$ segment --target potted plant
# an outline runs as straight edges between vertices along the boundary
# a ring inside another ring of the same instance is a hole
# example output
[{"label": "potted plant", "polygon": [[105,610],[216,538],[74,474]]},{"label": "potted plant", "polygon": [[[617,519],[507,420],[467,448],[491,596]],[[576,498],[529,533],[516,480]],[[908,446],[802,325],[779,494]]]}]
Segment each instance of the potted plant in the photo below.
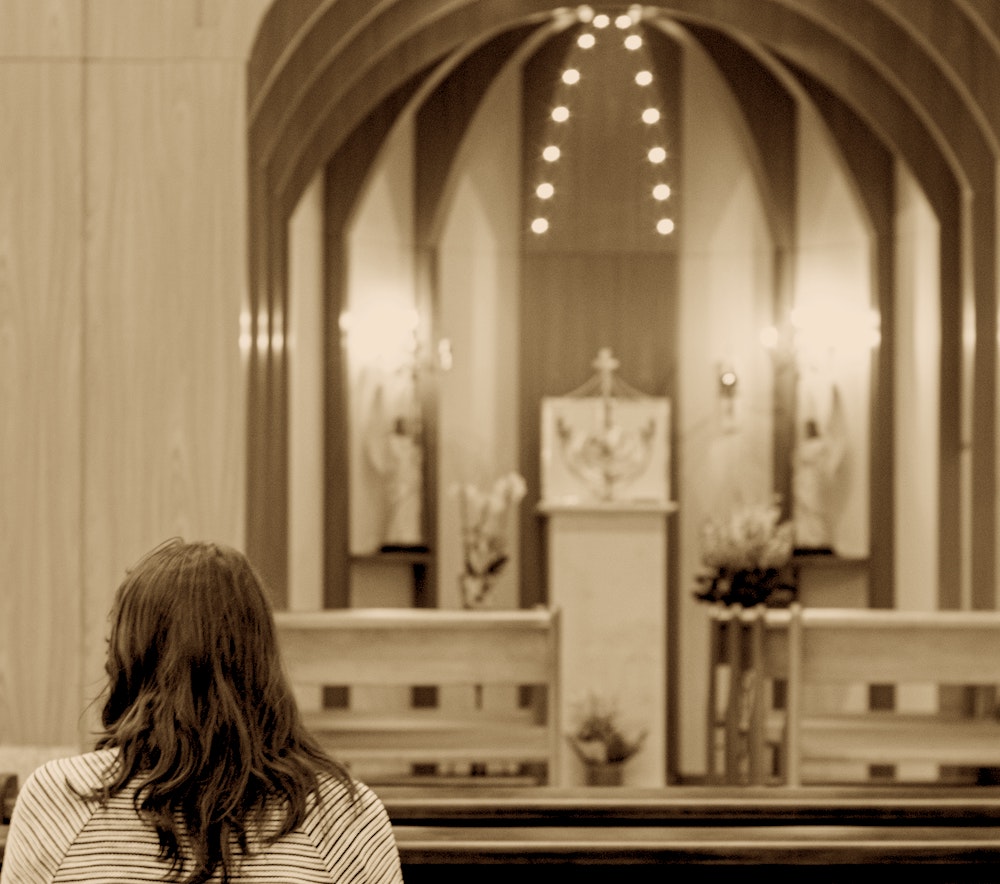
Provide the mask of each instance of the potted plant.
[{"label": "potted plant", "polygon": [[624,763],[638,752],[644,741],[647,732],[643,731],[630,738],[618,723],[618,713],[614,704],[591,694],[579,710],[577,727],[568,740],[585,766],[587,785],[621,785],[623,778]]}]

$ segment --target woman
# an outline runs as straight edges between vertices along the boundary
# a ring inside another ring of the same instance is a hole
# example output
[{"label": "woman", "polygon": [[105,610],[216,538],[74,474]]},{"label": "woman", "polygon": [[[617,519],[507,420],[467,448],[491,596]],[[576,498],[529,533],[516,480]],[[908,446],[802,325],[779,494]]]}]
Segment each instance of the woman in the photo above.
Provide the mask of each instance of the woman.
[{"label": "woman", "polygon": [[102,717],[104,731],[94,752],[45,764],[28,778],[16,801],[0,875],[0,884],[65,881],[285,882],[401,882],[399,858],[388,817],[379,799],[320,749],[304,728],[281,666],[272,614],[259,577],[243,554],[224,546],[174,540],[153,550],[128,573],[114,601],[106,669],[109,677]]}]

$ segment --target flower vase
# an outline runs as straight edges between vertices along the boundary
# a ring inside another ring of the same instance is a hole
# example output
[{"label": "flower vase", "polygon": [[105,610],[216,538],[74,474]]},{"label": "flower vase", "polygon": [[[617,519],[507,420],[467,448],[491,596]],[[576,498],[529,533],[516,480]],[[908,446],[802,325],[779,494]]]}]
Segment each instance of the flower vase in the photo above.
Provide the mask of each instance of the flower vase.
[{"label": "flower vase", "polygon": [[586,786],[620,786],[623,782],[623,762],[616,761],[614,762],[590,762],[585,765],[586,775]]},{"label": "flower vase", "polygon": [[485,608],[489,606],[490,592],[492,588],[492,582],[490,576],[464,573],[460,577],[460,595],[463,608],[470,610]]}]

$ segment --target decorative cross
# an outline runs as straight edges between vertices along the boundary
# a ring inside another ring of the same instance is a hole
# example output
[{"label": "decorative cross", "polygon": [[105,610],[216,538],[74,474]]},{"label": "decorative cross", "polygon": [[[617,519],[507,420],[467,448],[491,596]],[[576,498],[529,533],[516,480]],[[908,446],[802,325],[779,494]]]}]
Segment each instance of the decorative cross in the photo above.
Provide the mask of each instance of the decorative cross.
[{"label": "decorative cross", "polygon": [[614,373],[621,364],[612,354],[610,348],[604,347],[599,349],[597,356],[591,365],[596,370],[600,379],[600,389],[603,397],[610,397],[613,391],[614,379]]}]

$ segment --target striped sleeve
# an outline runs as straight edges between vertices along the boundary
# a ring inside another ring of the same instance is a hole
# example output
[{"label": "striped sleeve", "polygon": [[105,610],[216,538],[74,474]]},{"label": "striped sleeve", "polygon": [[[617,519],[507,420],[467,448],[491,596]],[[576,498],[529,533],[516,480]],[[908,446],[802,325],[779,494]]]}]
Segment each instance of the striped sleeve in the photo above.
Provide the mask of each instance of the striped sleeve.
[{"label": "striped sleeve", "polygon": [[57,874],[66,852],[93,813],[95,804],[81,801],[70,789],[66,778],[86,780],[90,770],[86,761],[78,758],[52,761],[35,770],[28,778],[19,792],[12,816],[0,874],[0,884],[49,884]]},{"label": "striped sleeve", "polygon": [[321,800],[309,824],[310,835],[319,854],[323,857],[332,880],[346,884],[401,884],[402,878],[399,854],[388,815],[380,799],[365,785],[357,783],[357,801],[352,801],[345,788],[340,783],[331,783],[322,791]]}]

